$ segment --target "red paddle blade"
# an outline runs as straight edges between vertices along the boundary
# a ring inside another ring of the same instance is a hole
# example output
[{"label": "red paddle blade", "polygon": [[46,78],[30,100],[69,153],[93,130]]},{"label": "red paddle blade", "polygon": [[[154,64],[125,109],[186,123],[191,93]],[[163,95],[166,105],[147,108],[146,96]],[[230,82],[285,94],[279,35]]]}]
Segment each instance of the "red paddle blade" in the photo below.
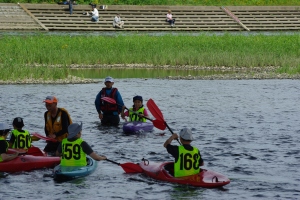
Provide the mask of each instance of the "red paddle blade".
[{"label": "red paddle blade", "polygon": [[116,104],[116,100],[112,98],[108,97],[102,97],[101,99],[104,101],[108,102],[112,104]]},{"label": "red paddle blade", "polygon": [[163,121],[156,119],[154,120],[152,120],[152,122],[154,126],[155,127],[161,130],[165,130],[166,129],[166,125]]},{"label": "red paddle blade", "polygon": [[45,154],[42,150],[37,147],[33,146],[29,147],[31,148],[28,148],[27,154],[29,155],[40,156],[45,156]]},{"label": "red paddle blade", "polygon": [[54,142],[58,142],[56,139],[44,136],[43,136],[38,133],[32,133],[32,135],[41,139],[48,141]]},{"label": "red paddle blade", "polygon": [[143,171],[143,169],[138,165],[140,164],[130,163],[123,163],[125,164],[120,164],[120,165],[123,169],[125,172],[126,173],[142,173]]},{"label": "red paddle blade", "polygon": [[155,118],[164,122],[165,121],[162,113],[158,107],[152,99],[149,99],[147,103],[147,106],[149,110],[154,117]]}]

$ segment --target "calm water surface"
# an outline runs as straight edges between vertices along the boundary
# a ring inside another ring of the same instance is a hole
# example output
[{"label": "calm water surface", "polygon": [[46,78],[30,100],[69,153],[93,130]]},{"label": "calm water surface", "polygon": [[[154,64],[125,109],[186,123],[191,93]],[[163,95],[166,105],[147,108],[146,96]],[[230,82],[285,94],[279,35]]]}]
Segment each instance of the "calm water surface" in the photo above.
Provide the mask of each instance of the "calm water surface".
[{"label": "calm water surface", "polygon": [[[191,187],[156,181],[139,174],[125,174],[121,167],[105,161],[100,162],[95,173],[85,178],[65,183],[56,183],[49,177],[42,177],[51,173],[51,169],[41,170],[12,174],[0,179],[0,199],[132,199],[266,199],[300,199],[300,147],[299,107],[300,97],[300,82],[296,80],[261,80],[203,81],[140,79],[120,79],[115,82],[115,86],[119,89],[128,108],[132,105],[132,97],[138,94],[143,96],[145,100],[152,98],[161,110],[165,119],[175,133],[185,126],[192,129],[196,139],[192,144],[199,148],[205,161],[205,168],[219,172],[231,178],[231,183],[220,189],[207,189]],[[156,129],[154,132],[132,136],[127,136],[122,133],[122,124],[117,128],[105,128],[100,125],[94,105],[94,98],[104,84],[103,83],[82,85],[0,85],[0,121],[11,123],[13,118],[19,116],[25,119],[25,128],[32,132],[39,132],[43,134],[43,114],[46,109],[42,101],[48,95],[56,95],[59,99],[58,107],[64,107],[69,111],[74,122],[84,122],[83,137],[99,154],[105,155],[110,159],[121,163],[132,162],[139,162],[143,157],[153,161],[168,161],[172,160],[163,147],[164,141],[171,135],[168,129],[164,132]],[[35,145],[42,148],[46,145],[44,141],[36,141]]]}]

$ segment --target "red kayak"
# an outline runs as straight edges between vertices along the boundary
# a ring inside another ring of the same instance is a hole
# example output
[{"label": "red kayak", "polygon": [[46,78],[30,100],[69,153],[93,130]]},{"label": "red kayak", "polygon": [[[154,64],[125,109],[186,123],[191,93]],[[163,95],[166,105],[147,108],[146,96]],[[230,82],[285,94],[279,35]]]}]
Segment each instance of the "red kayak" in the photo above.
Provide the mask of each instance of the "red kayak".
[{"label": "red kayak", "polygon": [[225,176],[219,173],[212,171],[204,169],[201,169],[201,172],[198,174],[184,177],[176,178],[169,173],[165,168],[169,168],[167,167],[171,165],[173,166],[173,162],[167,162],[157,163],[153,162],[150,164],[147,162],[142,161],[144,162],[139,163],[140,166],[143,170],[146,175],[154,179],[164,181],[181,184],[189,185],[199,187],[210,188],[214,188],[221,187],[225,185],[230,183],[230,180]]},{"label": "red kayak", "polygon": [[[12,160],[3,162],[0,162],[0,172],[12,172],[29,171],[37,169],[48,168],[53,168],[60,163],[61,158],[59,157],[47,157],[41,149],[38,153],[38,147],[35,147],[35,151],[34,148],[28,150],[28,154],[18,156],[18,157]],[[7,152],[14,153],[18,150],[13,149],[9,149],[9,151]]]},{"label": "red kayak", "polygon": [[8,148],[8,152],[7,153],[9,154],[18,153],[16,152],[21,153],[26,155],[41,156],[47,156],[46,153],[37,147],[33,146],[32,146],[26,150],[22,149],[20,149]]}]

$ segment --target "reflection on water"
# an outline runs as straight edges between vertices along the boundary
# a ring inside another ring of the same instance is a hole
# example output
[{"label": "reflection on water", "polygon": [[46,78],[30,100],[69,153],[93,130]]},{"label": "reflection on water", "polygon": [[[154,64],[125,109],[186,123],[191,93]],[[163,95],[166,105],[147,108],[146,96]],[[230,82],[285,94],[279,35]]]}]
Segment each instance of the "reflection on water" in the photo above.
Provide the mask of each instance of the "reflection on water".
[{"label": "reflection on water", "polygon": [[223,72],[225,71],[203,70],[199,70],[165,69],[143,69],[139,68],[135,69],[129,68],[130,69],[120,68],[111,68],[107,69],[106,68],[102,69],[71,69],[70,71],[71,75],[72,75],[85,78],[90,78],[94,79],[103,78],[107,76],[107,74],[115,78],[163,78],[169,76],[205,76],[219,74],[224,74],[233,73],[232,71],[228,72],[229,71]]}]

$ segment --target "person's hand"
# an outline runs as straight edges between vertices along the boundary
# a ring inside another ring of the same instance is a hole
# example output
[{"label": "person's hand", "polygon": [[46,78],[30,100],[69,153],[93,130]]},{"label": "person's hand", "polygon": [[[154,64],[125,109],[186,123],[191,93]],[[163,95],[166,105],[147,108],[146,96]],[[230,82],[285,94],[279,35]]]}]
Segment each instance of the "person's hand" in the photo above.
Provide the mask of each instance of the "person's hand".
[{"label": "person's hand", "polygon": [[121,114],[121,118],[124,119],[125,119],[125,113],[122,112]]},{"label": "person's hand", "polygon": [[173,136],[171,136],[173,140],[177,140],[178,139],[178,135],[175,133],[173,134],[171,135]]},{"label": "person's hand", "polygon": [[101,113],[99,113],[99,119],[102,120],[103,118],[103,114]]},{"label": "person's hand", "polygon": [[49,134],[48,137],[52,138],[56,138],[56,135],[54,134]]}]

